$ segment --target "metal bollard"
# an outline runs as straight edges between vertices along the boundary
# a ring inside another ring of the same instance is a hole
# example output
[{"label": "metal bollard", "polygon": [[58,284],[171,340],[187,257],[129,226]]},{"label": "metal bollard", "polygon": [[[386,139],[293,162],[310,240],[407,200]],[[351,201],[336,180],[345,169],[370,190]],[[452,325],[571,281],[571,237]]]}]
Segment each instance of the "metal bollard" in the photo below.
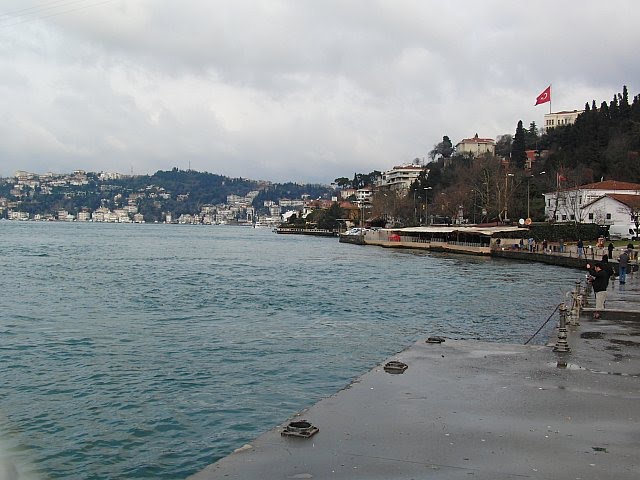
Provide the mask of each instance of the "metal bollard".
[{"label": "metal bollard", "polygon": [[559,309],[560,319],[558,330],[558,339],[555,346],[553,347],[553,351],[562,353],[571,351],[567,341],[567,333],[566,322],[567,310],[566,305],[562,304]]}]

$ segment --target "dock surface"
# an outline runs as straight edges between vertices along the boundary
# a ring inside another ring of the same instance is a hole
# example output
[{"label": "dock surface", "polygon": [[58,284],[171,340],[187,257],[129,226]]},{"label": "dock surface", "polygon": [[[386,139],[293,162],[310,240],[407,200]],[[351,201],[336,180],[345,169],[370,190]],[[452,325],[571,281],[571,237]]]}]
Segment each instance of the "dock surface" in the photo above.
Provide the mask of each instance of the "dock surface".
[{"label": "dock surface", "polygon": [[[387,373],[381,364],[362,376],[345,389],[320,402],[190,478],[194,480],[217,479],[457,479],[601,479],[640,479],[640,279],[630,278],[624,286],[616,282],[609,290],[608,304],[616,307],[593,321],[590,310],[585,310],[578,326],[569,327],[568,341],[571,351],[567,353],[554,352],[550,345],[531,346],[446,339],[443,343],[427,343],[424,338],[390,359],[408,365],[404,374]],[[319,429],[311,438],[281,436],[284,426],[303,419]]]}]

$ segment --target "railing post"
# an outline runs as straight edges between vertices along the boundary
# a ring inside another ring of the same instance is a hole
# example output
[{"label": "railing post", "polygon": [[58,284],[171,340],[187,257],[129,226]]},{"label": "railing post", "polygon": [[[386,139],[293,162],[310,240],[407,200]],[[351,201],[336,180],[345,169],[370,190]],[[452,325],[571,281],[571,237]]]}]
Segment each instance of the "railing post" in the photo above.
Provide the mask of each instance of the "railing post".
[{"label": "railing post", "polygon": [[560,307],[559,312],[560,318],[558,330],[557,341],[554,347],[553,346],[553,351],[562,353],[571,351],[567,341],[567,331],[566,324],[567,308],[563,303]]},{"label": "railing post", "polygon": [[576,326],[580,325],[579,323],[580,311],[582,302],[581,287],[581,281],[576,279],[575,285],[575,289],[572,293],[572,307],[571,311],[569,324],[572,326]]},{"label": "railing post", "polygon": [[583,297],[583,304],[586,308],[589,305],[592,291],[592,283],[587,280]]}]

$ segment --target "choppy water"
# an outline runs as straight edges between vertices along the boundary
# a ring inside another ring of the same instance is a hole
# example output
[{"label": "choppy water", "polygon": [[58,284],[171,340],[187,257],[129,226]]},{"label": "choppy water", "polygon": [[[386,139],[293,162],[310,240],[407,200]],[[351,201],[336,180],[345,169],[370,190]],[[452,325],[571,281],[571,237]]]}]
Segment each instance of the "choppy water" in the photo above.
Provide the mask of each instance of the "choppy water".
[{"label": "choppy water", "polygon": [[17,468],[21,478],[36,479],[174,479],[188,476],[287,419],[290,415],[343,388],[348,382],[425,335],[523,343],[546,319],[580,275],[575,270],[467,256],[432,254],[339,244],[336,239],[277,235],[269,231],[236,227],[23,223],[2,221],[0,225],[0,316],[0,457]]}]

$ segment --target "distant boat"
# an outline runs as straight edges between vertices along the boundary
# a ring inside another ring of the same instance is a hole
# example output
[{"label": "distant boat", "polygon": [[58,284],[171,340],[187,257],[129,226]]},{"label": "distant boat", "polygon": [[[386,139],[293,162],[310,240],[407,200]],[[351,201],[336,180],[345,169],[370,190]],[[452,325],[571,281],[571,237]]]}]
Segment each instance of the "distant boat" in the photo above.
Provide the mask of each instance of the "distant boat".
[{"label": "distant boat", "polygon": [[254,229],[255,228],[264,228],[268,227],[268,225],[263,223],[259,221],[258,221],[253,224]]}]

